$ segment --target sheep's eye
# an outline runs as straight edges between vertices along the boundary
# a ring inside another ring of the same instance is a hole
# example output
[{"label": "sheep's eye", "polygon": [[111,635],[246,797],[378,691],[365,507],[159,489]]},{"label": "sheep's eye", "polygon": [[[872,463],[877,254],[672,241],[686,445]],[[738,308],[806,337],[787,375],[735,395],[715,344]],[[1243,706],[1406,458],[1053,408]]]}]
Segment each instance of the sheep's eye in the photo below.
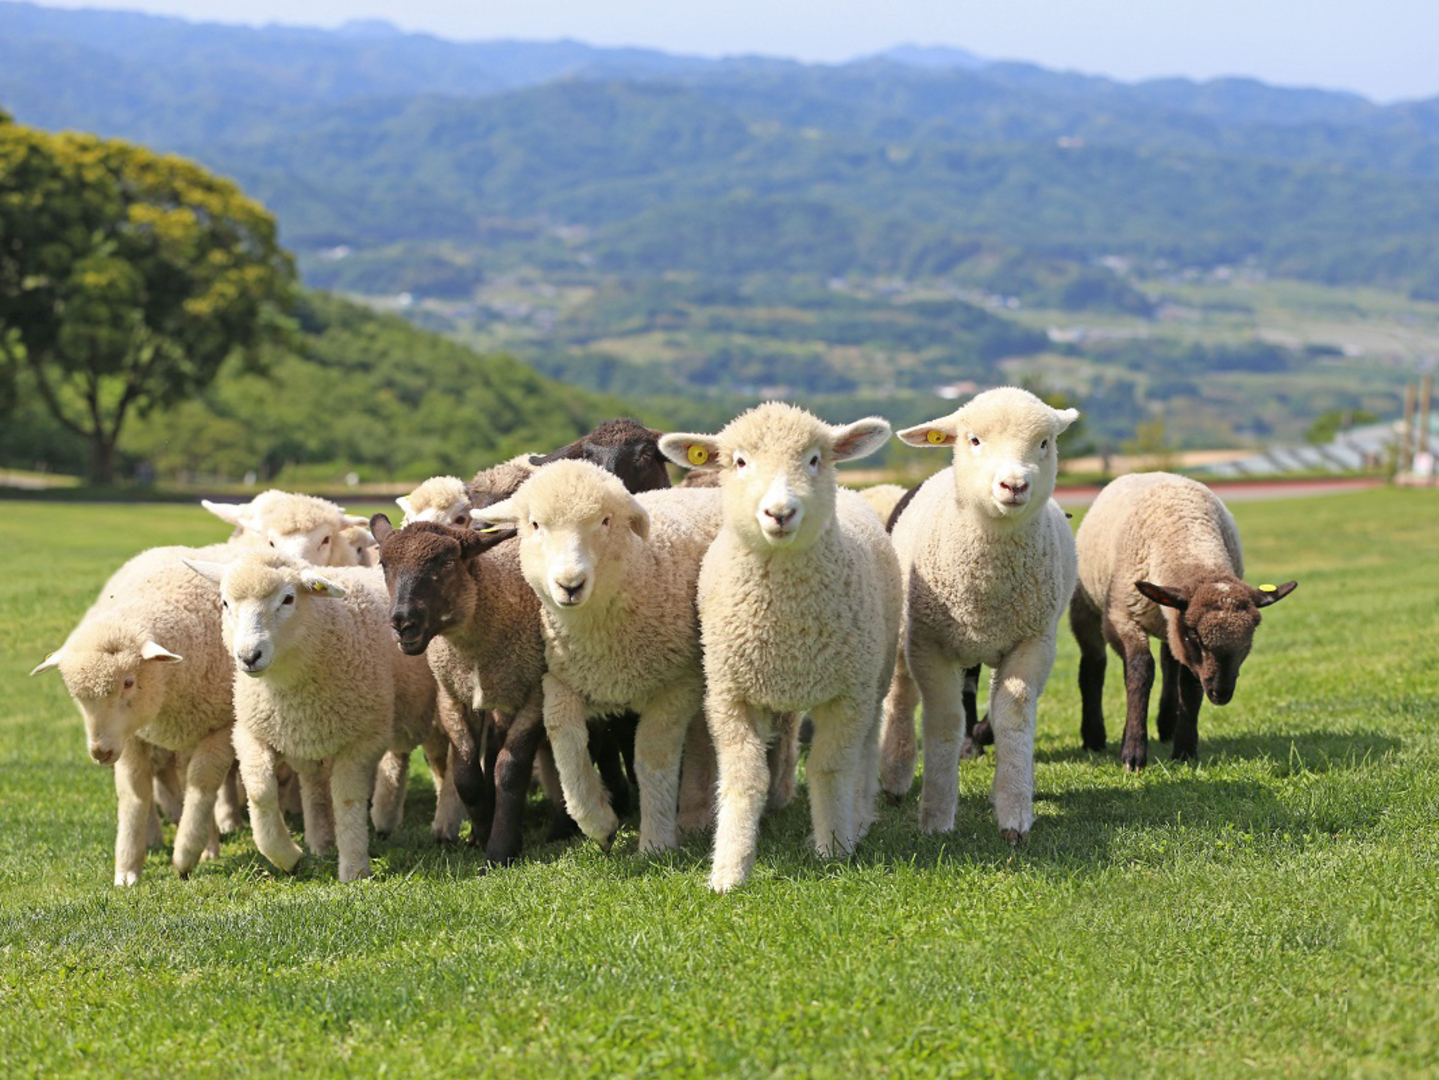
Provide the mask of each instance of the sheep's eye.
[{"label": "sheep's eye", "polygon": [[458,527],[468,526],[470,520],[464,516],[458,516],[454,518],[454,525]]},{"label": "sheep's eye", "polygon": [[227,601],[222,599],[222,610],[228,610],[229,606]]},{"label": "sheep's eye", "polygon": [[128,690],[133,689],[135,685],[135,680],[133,676],[128,676],[123,681],[123,689]]},{"label": "sheep's eye", "polygon": [[286,594],[282,600],[282,605],[290,605],[294,603],[295,598],[293,594]]},{"label": "sheep's eye", "polygon": [[809,466],[812,468],[817,468],[820,463],[820,455],[816,453],[817,454],[812,455],[809,461]]},{"label": "sheep's eye", "polygon": [[602,521],[602,526],[608,528],[611,522],[611,516],[605,516]]},{"label": "sheep's eye", "polygon": [[1048,439],[1046,438],[1041,441],[1040,445],[1040,449],[1043,450],[1047,449],[1048,443]]},{"label": "sheep's eye", "polygon": [[981,444],[980,438],[972,434],[968,436],[968,441],[970,446],[975,449],[979,448]]},{"label": "sheep's eye", "polygon": [[326,536],[321,542],[321,546],[323,546],[330,543],[332,538],[331,536]]},{"label": "sheep's eye", "polygon": [[742,456],[737,455],[734,460],[736,469],[742,469],[746,467],[747,463],[746,459]]},{"label": "sheep's eye", "polygon": [[530,527],[533,531],[537,531],[539,527],[537,522],[531,519],[530,523]]},{"label": "sheep's eye", "polygon": [[276,546],[273,540],[271,540],[267,543],[269,543],[269,547],[273,549]]}]

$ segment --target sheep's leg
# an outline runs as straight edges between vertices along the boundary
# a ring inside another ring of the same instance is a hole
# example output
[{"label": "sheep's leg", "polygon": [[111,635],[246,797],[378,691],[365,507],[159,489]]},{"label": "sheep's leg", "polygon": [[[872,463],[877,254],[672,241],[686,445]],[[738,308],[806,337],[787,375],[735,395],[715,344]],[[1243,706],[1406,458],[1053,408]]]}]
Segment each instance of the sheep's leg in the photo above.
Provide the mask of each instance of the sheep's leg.
[{"label": "sheep's leg", "polygon": [[807,766],[811,814],[816,851],[824,858],[851,854],[858,839],[858,805],[862,731],[869,723],[853,702],[840,700],[811,710],[816,726]]},{"label": "sheep's leg", "polygon": [[152,766],[154,773],[152,783],[153,803],[168,821],[178,822],[182,814],[183,803],[177,756],[166,752],[162,764],[156,768],[152,757]]},{"label": "sheep's leg", "polygon": [[137,883],[144,868],[150,819],[153,809],[153,774],[149,748],[138,739],[131,737],[124,742],[120,756],[114,767],[114,781],[118,800],[114,883],[118,887]]},{"label": "sheep's leg", "polygon": [[243,789],[239,782],[238,762],[231,767],[217,794],[215,809],[215,824],[219,834],[227,834],[238,830],[243,823],[242,807],[245,800]]},{"label": "sheep's leg", "polygon": [[993,803],[1001,834],[1013,844],[1027,840],[1033,821],[1034,747],[1038,702],[1054,663],[1057,644],[1052,636],[1020,643],[1003,658],[991,677],[990,714],[995,735],[995,775],[993,785]]},{"label": "sheep's leg", "polygon": [[279,783],[276,773],[278,755],[274,749],[257,739],[241,724],[237,723],[233,730],[234,747],[237,755],[249,805],[251,826],[256,845],[262,855],[283,872],[291,872],[302,856],[302,850],[289,834],[279,802]]},{"label": "sheep's leg", "polygon": [[597,767],[610,804],[617,817],[624,817],[630,812],[632,800],[629,781],[625,768],[620,727],[623,723],[622,718],[602,718],[588,725],[588,743],[590,756]]},{"label": "sheep's leg", "polygon": [[1147,711],[1156,667],[1145,635],[1121,642],[1116,647],[1124,661],[1127,711],[1123,745],[1121,752],[1121,763],[1126,770],[1135,771],[1144,768],[1147,763]]},{"label": "sheep's leg", "polygon": [[931,651],[912,650],[910,663],[922,702],[922,730],[924,761],[919,819],[921,830],[928,833],[945,832],[953,829],[958,801],[958,770],[963,734],[963,670],[950,659]]},{"label": "sheep's leg", "polygon": [[884,704],[884,716],[880,737],[880,786],[892,802],[898,803],[906,796],[912,787],[918,754],[914,718],[914,711],[919,699],[919,692],[902,652],[896,662],[894,676]]},{"label": "sheep's leg", "polygon": [[647,853],[669,850],[678,846],[676,818],[682,753],[691,720],[703,710],[703,680],[697,675],[672,685],[645,704],[636,730],[635,764],[640,790],[640,820],[639,851]]},{"label": "sheep's leg", "polygon": [[182,879],[188,877],[215,833],[214,810],[218,792],[228,776],[234,757],[230,727],[224,727],[208,734],[198,744],[190,756],[186,771],[184,800],[172,858],[173,869]]},{"label": "sheep's leg", "polygon": [[757,845],[759,825],[769,787],[769,774],[766,750],[769,720],[743,703],[711,693],[706,703],[706,713],[715,747],[719,774],[717,819],[710,886],[714,891],[723,893],[743,883],[751,871]]},{"label": "sheep's leg", "polygon": [[289,764],[282,759],[277,766],[277,776],[279,784],[279,794],[280,804],[284,813],[292,817],[299,816],[303,821],[304,803],[297,776]]},{"label": "sheep's leg", "polygon": [[541,786],[550,802],[552,814],[550,826],[545,838],[546,843],[568,839],[580,833],[579,827],[566,809],[562,786],[548,739],[543,739],[537,751],[536,760]]},{"label": "sheep's leg", "polygon": [[1097,752],[1103,751],[1107,740],[1103,710],[1103,688],[1107,663],[1106,643],[1100,612],[1077,590],[1070,603],[1069,614],[1070,625],[1080,652],[1078,679],[1081,702],[1081,739],[1084,749]]},{"label": "sheep's leg", "polygon": [[983,747],[993,743],[992,727],[988,713],[980,720],[977,704],[977,691],[982,665],[977,664],[965,669],[961,699],[964,716],[964,738],[961,745],[960,760],[970,760],[984,755]]},{"label": "sheep's leg", "polygon": [[403,810],[411,752],[402,752],[392,746],[383,755],[377,768],[374,793],[371,802],[371,819],[378,836],[386,837],[398,831],[403,821]]},{"label": "sheep's leg", "polygon": [[509,865],[521,851],[524,807],[538,747],[543,738],[543,699],[538,685],[513,718],[497,756],[494,772],[496,807],[493,826],[486,848],[487,863],[496,866]]},{"label": "sheep's leg", "polygon": [[707,828],[713,821],[717,767],[714,748],[703,713],[693,718],[689,723],[682,755],[677,823],[680,830],[688,832]]},{"label": "sheep's leg", "polygon": [[1180,666],[1170,650],[1167,641],[1161,641],[1159,666],[1160,670],[1161,686],[1156,722],[1158,739],[1162,742],[1168,742],[1175,736],[1176,720],[1180,707],[1179,697],[1180,693],[1181,677],[1178,672]]},{"label": "sheep's leg", "polygon": [[437,725],[424,744],[424,749],[436,787],[436,808],[431,827],[432,836],[438,842],[452,842],[457,840],[465,812],[464,804],[459,796],[449,758],[452,751],[448,735]]},{"label": "sheep's leg", "polygon": [[609,851],[618,827],[618,820],[607,799],[589,756],[587,721],[589,711],[584,701],[552,673],[547,673],[543,678],[544,724],[562,786],[566,808],[585,834],[599,843],[603,850]]},{"label": "sheep's leg", "polygon": [[[794,797],[797,784],[797,769],[799,753],[799,731],[801,718],[799,713],[787,713],[778,715],[775,722],[776,738],[769,744],[767,755],[770,778],[770,784],[765,808],[772,812],[781,810],[788,806]],[[876,746],[875,779],[877,785],[878,775],[877,748]]]},{"label": "sheep's leg", "polygon": [[338,850],[338,878],[342,883],[370,876],[368,809],[378,763],[384,752],[384,745],[356,747],[334,758],[329,771],[329,787],[333,809],[336,846]]},{"label": "sheep's leg", "polygon": [[1187,667],[1176,663],[1178,688],[1177,692],[1178,704],[1173,735],[1173,760],[1196,760],[1198,746],[1197,721],[1204,698],[1202,683]]},{"label": "sheep's leg", "polygon": [[314,855],[324,855],[334,849],[336,840],[335,833],[334,810],[331,795],[331,763],[327,761],[295,759],[290,764],[298,780],[302,804],[304,841]]}]

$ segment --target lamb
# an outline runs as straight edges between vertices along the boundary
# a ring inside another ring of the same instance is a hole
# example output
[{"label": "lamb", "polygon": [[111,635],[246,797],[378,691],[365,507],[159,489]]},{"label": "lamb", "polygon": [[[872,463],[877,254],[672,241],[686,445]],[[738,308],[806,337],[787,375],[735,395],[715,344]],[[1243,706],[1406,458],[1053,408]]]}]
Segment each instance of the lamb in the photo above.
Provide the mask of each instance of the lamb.
[{"label": "lamb", "polygon": [[334,565],[364,566],[378,566],[378,557],[376,541],[365,525],[351,525],[342,530],[339,535],[339,554]]},{"label": "lamb", "polygon": [[436,476],[426,480],[407,495],[398,497],[395,501],[403,513],[402,526],[418,521],[439,522],[456,527],[469,528],[471,524],[469,512],[473,505],[466,483],[455,476]]},{"label": "lamb", "polygon": [[1079,679],[1082,702],[1081,737],[1086,749],[1102,751],[1106,742],[1102,703],[1107,641],[1123,661],[1128,712],[1120,761],[1127,770],[1140,770],[1147,762],[1147,709],[1155,670],[1148,638],[1159,638],[1162,679],[1158,723],[1160,740],[1172,738],[1174,760],[1197,758],[1197,720],[1204,696],[1220,707],[1232,699],[1241,664],[1250,652],[1261,609],[1279,601],[1298,586],[1295,581],[1255,588],[1244,583],[1242,550],[1236,523],[1218,497],[1203,484],[1174,474],[1157,472],[1122,476],[1103,488],[1078,529],[1079,582],[1070,607],[1070,622],[1081,652]]},{"label": "lamb", "polygon": [[[485,854],[490,865],[508,865],[521,850],[523,808],[535,755],[543,735],[541,682],[545,669],[538,600],[520,570],[518,544],[507,543],[515,530],[485,532],[420,521],[396,531],[386,516],[378,513],[371,520],[391,601],[391,623],[403,653],[426,658],[440,687],[440,718],[453,746],[457,787],[473,821],[473,838],[488,836]],[[500,715],[498,739],[486,730],[485,714],[492,709]]]},{"label": "lamb", "polygon": [[632,709],[639,713],[635,761],[641,799],[640,851],[651,852],[675,847],[678,774],[687,729],[702,708],[703,686],[694,594],[700,559],[720,526],[718,492],[666,490],[631,495],[616,477],[590,462],[562,460],[537,471],[511,498],[474,513],[492,522],[520,527],[520,569],[539,598],[547,668],[543,681],[544,719],[569,810],[584,833],[609,849],[617,828],[617,817],[606,801],[587,752],[586,719]]},{"label": "lamb", "polygon": [[32,670],[32,676],[56,667],[84,719],[92,760],[114,768],[118,806],[114,884],[133,885],[141,876],[153,814],[154,781],[166,779],[151,763],[169,756],[156,749],[188,758],[171,865],[185,879],[203,857],[219,855],[213,817],[216,797],[232,763],[231,728],[233,715],[230,664],[220,635],[220,600],[181,563],[182,556],[217,557],[226,553],[223,544],[212,548],[161,547],[145,551],[128,561],[111,578],[63,645]]},{"label": "lamb", "polygon": [[780,716],[808,710],[815,726],[808,765],[815,847],[823,857],[849,854],[872,822],[878,784],[877,743],[881,704],[892,677],[898,642],[900,579],[899,563],[878,516],[859,494],[837,486],[835,463],[867,456],[890,439],[890,424],[877,417],[835,427],[792,405],[769,402],[740,415],[716,436],[676,433],[661,438],[661,448],[675,464],[713,460],[719,465],[724,524],[701,564],[698,593],[706,686],[706,714],[718,756],[720,797],[710,888],[723,893],[743,883],[752,868],[759,824],[771,780],[766,755]]},{"label": "lamb", "polygon": [[603,422],[586,435],[563,447],[548,454],[530,457],[530,465],[537,467],[563,460],[587,460],[616,475],[631,493],[666,489],[671,486],[665,459],[657,447],[661,435],[632,419],[622,418]]},{"label": "lamb", "polygon": [[913,714],[916,688],[923,704],[924,768],[919,827],[926,832],[950,831],[956,814],[958,764],[965,741],[964,683],[966,670],[982,663],[992,668],[989,711],[997,758],[992,798],[1001,835],[1015,845],[1027,839],[1033,820],[1033,747],[1038,701],[1055,659],[1058,621],[1073,592],[1077,574],[1074,541],[1064,513],[1051,498],[1057,474],[1056,438],[1079,416],[1075,409],[1055,410],[1022,388],[1003,387],[981,393],[952,414],[899,433],[910,446],[954,447],[953,465],[926,480],[893,525],[892,537],[904,576],[903,652],[888,699],[882,739],[882,784],[891,797],[902,798],[912,783],[916,755]]},{"label": "lamb", "polygon": [[359,516],[345,514],[342,508],[327,500],[313,496],[268,490],[245,504],[228,504],[202,500],[201,506],[235,528],[232,539],[254,547],[268,547],[288,556],[318,566],[355,565],[353,552],[340,543],[341,533],[348,527],[365,525],[368,520]]},{"label": "lamb", "polygon": [[[285,759],[300,777],[307,843],[316,854],[337,845],[341,882],[369,875],[367,810],[379,760],[392,740],[396,714],[423,714],[434,707],[434,688],[424,661],[398,652],[389,637],[389,600],[380,570],[369,568],[317,568],[274,553],[250,553],[225,564],[187,559],[185,565],[220,587],[224,645],[233,659],[235,710],[234,744],[249,801],[252,828],[259,851],[282,871],[292,872],[302,853],[289,834],[280,811],[275,766]],[[405,664],[424,675],[411,677]]]}]

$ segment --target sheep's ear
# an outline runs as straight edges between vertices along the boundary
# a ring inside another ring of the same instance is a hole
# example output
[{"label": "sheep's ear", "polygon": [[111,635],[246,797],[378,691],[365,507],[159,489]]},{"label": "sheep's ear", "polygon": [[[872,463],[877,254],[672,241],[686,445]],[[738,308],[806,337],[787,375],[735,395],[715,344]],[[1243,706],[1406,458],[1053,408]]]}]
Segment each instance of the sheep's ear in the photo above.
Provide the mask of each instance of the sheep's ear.
[{"label": "sheep's ear", "polygon": [[342,517],[345,527],[359,526],[368,525],[368,519],[363,516],[342,513]]},{"label": "sheep's ear", "polygon": [[637,501],[633,501],[630,510],[629,525],[632,531],[643,541],[647,541],[650,533],[650,517],[646,509]]},{"label": "sheep's ear", "polygon": [[667,459],[680,467],[688,469],[709,467],[714,469],[719,463],[719,442],[714,436],[701,434],[676,432],[663,435],[658,439],[658,448]]},{"label": "sheep's ear", "polygon": [[892,437],[891,425],[881,417],[869,417],[850,424],[831,427],[833,456],[836,461],[844,461],[866,457],[881,448]]},{"label": "sheep's ear", "polygon": [[934,420],[900,431],[897,437],[905,444],[917,447],[945,447],[952,446],[957,442],[956,421],[952,415]]},{"label": "sheep's ear", "polygon": [[314,570],[308,569],[301,572],[300,577],[300,586],[308,594],[316,597],[337,599],[346,596],[346,589]]},{"label": "sheep's ear", "polygon": [[1064,409],[1054,410],[1057,425],[1055,433],[1057,435],[1062,433],[1070,427],[1079,417],[1079,411],[1073,407]]},{"label": "sheep's ear", "polygon": [[561,460],[577,459],[585,457],[585,437],[582,438],[546,454],[540,455],[533,455],[528,459],[530,465],[538,467]]},{"label": "sheep's ear", "polygon": [[1297,587],[1297,581],[1290,581],[1279,585],[1261,584],[1254,592],[1254,604],[1256,608],[1265,607],[1277,602],[1294,591]]},{"label": "sheep's ear", "polygon": [[1136,581],[1135,586],[1140,593],[1153,602],[1159,605],[1174,608],[1182,612],[1187,609],[1188,599],[1178,590],[1157,585],[1144,581]]},{"label": "sheep's ear", "polygon": [[63,659],[63,648],[55,651],[46,656],[38,665],[29,672],[29,675],[33,676],[59,666]]},{"label": "sheep's ear", "polygon": [[468,559],[475,557],[517,535],[517,529],[507,526],[505,527],[494,527],[484,530],[467,530],[458,538],[462,557]]},{"label": "sheep's ear", "polygon": [[398,507],[401,509],[404,521],[408,522],[414,515],[414,510],[412,504],[407,496],[400,496],[395,500]]},{"label": "sheep's ear", "polygon": [[141,659],[147,661],[156,661],[164,663],[174,663],[183,661],[183,657],[171,652],[152,640],[147,640],[141,648]]},{"label": "sheep's ear", "polygon": [[202,507],[224,522],[238,528],[249,528],[251,503],[234,504],[222,503],[205,500],[201,500]]},{"label": "sheep's ear", "polygon": [[215,584],[219,584],[223,578],[226,567],[224,563],[188,559],[190,558],[182,558],[182,562],[193,571]]},{"label": "sheep's ear", "polygon": [[[393,525],[384,513],[377,513],[369,519],[368,524],[372,535],[377,542],[381,542],[395,531]],[[406,501],[403,497],[397,501],[402,503]],[[405,513],[409,513],[408,508]]]},{"label": "sheep's ear", "polygon": [[476,522],[486,526],[517,525],[522,515],[520,509],[512,497],[480,508],[470,509],[470,516]]}]

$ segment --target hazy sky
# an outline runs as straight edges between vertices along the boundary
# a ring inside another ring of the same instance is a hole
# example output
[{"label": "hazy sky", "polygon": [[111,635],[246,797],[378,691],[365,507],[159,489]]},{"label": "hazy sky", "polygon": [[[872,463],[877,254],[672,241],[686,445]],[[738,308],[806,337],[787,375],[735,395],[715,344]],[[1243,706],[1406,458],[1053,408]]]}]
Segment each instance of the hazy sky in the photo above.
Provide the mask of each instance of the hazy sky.
[{"label": "hazy sky", "polygon": [[1170,75],[1204,78],[1247,74],[1275,84],[1355,90],[1380,101],[1439,96],[1439,0],[1104,0],[503,0],[57,0],[44,6],[125,8],[213,21],[336,26],[352,18],[384,18],[404,29],[464,40],[499,38],[545,40],[566,37],[601,45],[640,45],[705,56],[752,53],[828,62],[844,61],[902,43],[954,45],[992,59],[1016,59],[1128,80]]}]

